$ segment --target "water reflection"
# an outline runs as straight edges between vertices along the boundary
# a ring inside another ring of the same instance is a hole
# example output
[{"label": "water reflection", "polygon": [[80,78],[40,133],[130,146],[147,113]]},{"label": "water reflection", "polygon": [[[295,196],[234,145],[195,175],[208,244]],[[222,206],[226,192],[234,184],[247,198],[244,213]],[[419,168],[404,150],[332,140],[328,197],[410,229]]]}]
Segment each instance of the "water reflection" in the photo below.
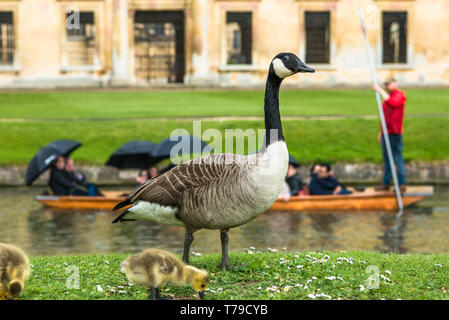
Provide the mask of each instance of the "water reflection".
[{"label": "water reflection", "polygon": [[380,215],[380,223],[385,231],[383,235],[380,236],[383,242],[383,247],[378,248],[378,250],[384,252],[405,253],[408,251],[403,242],[404,238],[403,234],[405,229],[406,223],[406,218],[404,218],[404,215],[396,216],[398,215]]},{"label": "water reflection", "polygon": [[[449,252],[449,240],[447,236],[449,229],[449,202],[446,196],[449,192],[449,187],[436,187],[436,198],[423,202],[421,206],[405,210],[400,218],[393,213],[377,212],[305,212],[294,214],[287,212],[267,212],[246,225],[230,231],[230,251],[236,251],[253,246],[260,249],[285,247],[291,250],[361,250],[402,253],[411,252],[431,253],[438,252]],[[184,239],[184,229],[180,227],[159,225],[148,222],[133,222],[112,225],[111,222],[116,214],[104,211],[88,212],[46,209],[33,200],[33,196],[39,193],[39,188],[0,188],[0,241],[20,245],[31,255],[46,255],[80,253],[136,252],[143,248],[153,246],[181,253]],[[220,252],[219,231],[201,230],[195,234],[195,240],[192,245],[192,249],[203,253]]]}]

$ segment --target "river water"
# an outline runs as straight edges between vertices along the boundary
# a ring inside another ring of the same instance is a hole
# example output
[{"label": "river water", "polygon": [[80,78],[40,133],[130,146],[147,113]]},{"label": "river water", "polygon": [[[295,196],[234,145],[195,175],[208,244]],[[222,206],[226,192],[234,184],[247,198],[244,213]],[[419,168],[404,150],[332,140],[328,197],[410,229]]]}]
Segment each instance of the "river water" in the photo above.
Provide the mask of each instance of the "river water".
[{"label": "river water", "polygon": [[[231,229],[229,247],[231,251],[238,251],[252,246],[262,250],[272,248],[294,250],[358,250],[405,253],[449,253],[449,186],[436,186],[434,196],[421,202],[416,206],[405,210],[402,218],[398,218],[392,212],[334,212],[324,213],[303,212],[299,213],[277,212],[265,213],[242,227]],[[104,253],[123,252],[132,253],[148,247],[156,247],[180,253],[183,247],[184,237],[184,228],[160,225],[145,221],[111,224],[117,213],[102,211],[60,211],[46,208],[34,200],[34,196],[42,193],[43,188],[9,187],[0,187],[0,242],[12,243],[21,247],[30,255],[53,255],[87,253]],[[202,253],[221,253],[219,231],[202,230],[194,234],[195,238],[191,250]]]}]

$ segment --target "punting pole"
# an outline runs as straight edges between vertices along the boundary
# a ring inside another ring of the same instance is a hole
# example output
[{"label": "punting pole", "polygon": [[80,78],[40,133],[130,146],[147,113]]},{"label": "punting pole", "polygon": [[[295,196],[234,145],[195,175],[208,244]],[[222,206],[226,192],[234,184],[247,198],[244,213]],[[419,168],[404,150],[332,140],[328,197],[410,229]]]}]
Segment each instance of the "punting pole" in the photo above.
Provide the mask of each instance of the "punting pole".
[{"label": "punting pole", "polygon": [[[400,209],[399,214],[402,214],[403,204],[400,192],[398,180],[396,170],[393,159],[390,142],[388,137],[388,133],[386,125],[385,118],[382,107],[380,94],[376,90],[376,99],[378,108],[378,112],[380,117],[382,130],[386,148],[387,150],[388,159],[392,173],[399,211]],[[365,46],[368,63],[370,67],[370,71],[373,85],[377,85],[377,81],[375,73],[374,63],[372,59],[369,43],[366,31],[364,19],[362,9],[360,5],[358,8],[360,17],[361,25],[365,41]]]}]

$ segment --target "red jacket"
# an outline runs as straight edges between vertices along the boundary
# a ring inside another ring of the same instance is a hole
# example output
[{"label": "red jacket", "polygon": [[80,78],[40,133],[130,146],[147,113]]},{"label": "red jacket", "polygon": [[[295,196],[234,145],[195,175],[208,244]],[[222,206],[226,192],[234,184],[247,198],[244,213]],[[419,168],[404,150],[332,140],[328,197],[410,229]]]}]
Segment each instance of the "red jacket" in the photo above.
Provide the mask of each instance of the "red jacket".
[{"label": "red jacket", "polygon": [[404,92],[397,89],[391,93],[389,98],[383,102],[383,109],[385,117],[387,129],[389,134],[402,134],[403,130],[403,122],[405,107],[406,97]]}]

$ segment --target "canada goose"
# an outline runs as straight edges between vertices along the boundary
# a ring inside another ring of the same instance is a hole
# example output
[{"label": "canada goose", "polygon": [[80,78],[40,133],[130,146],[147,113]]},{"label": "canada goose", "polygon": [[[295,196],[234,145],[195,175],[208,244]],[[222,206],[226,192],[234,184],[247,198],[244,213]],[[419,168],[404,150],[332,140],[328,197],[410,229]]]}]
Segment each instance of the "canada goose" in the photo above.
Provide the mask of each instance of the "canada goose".
[{"label": "canada goose", "polygon": [[294,53],[280,53],[274,57],[270,65],[266,85],[264,104],[265,122],[265,142],[263,149],[253,155],[215,154],[203,156],[183,163],[163,174],[148,181],[113,209],[118,209],[134,204],[117,218],[112,223],[129,220],[149,220],[160,223],[184,226],[186,230],[183,259],[187,263],[194,232],[202,228],[220,230],[222,249],[221,270],[229,269],[228,246],[228,230],[246,223],[267,210],[277,198],[286,175],[288,164],[288,152],[282,129],[279,107],[279,89],[283,79],[298,72],[314,72],[313,68],[307,67]]},{"label": "canada goose", "polygon": [[150,288],[152,300],[161,299],[160,294],[160,285],[167,283],[179,286],[190,284],[194,290],[198,293],[202,300],[204,297],[204,292],[207,288],[209,284],[208,274],[205,270],[201,270],[184,263],[174,255],[169,252],[157,249],[147,249],[139,254],[131,256],[124,260],[120,266],[121,272],[125,273],[129,281],[135,284],[143,285]]},{"label": "canada goose", "polygon": [[10,298],[15,298],[21,294],[24,288],[25,282],[30,273],[30,267],[28,258],[23,252],[23,251],[16,247],[8,244],[0,243],[0,296],[4,296]]}]

